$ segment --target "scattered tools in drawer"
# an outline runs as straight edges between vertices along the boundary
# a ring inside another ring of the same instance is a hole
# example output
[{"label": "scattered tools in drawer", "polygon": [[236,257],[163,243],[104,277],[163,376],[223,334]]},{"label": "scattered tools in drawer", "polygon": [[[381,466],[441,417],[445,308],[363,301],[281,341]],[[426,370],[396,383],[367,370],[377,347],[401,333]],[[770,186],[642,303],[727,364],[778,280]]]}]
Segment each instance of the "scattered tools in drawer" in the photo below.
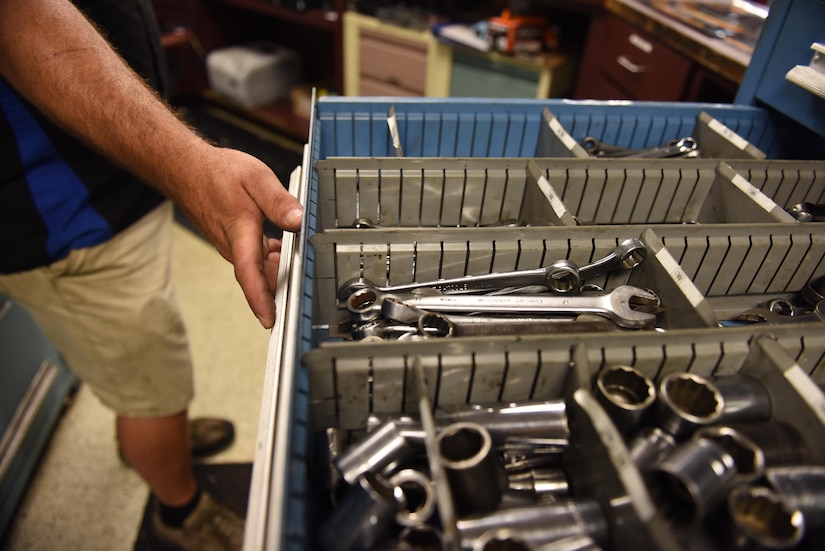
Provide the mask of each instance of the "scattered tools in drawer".
[{"label": "scattered tools in drawer", "polygon": [[[809,425],[825,399],[808,381],[773,377],[794,367],[770,337],[761,337],[751,344],[748,360],[738,373],[705,376],[677,371],[655,381],[634,366],[607,364],[592,376],[585,344],[573,348],[561,399],[494,406],[454,406],[435,410],[431,429],[415,415],[371,417],[366,433],[331,460],[343,483],[341,497],[323,523],[319,536],[325,549],[387,549],[410,537],[411,527],[419,527],[438,542],[438,549],[498,549],[489,542],[511,545],[505,548],[534,550],[566,538],[583,538],[602,549],[624,549],[629,543],[660,549],[728,549],[734,540],[772,541],[782,535],[788,548],[814,549],[825,518],[825,450],[821,442],[825,424]],[[439,498],[433,487],[435,478],[427,454],[427,431],[434,430],[434,441],[456,517],[450,531],[436,512]],[[783,402],[796,392],[797,400],[793,405]],[[592,470],[598,462],[606,468]]]}]

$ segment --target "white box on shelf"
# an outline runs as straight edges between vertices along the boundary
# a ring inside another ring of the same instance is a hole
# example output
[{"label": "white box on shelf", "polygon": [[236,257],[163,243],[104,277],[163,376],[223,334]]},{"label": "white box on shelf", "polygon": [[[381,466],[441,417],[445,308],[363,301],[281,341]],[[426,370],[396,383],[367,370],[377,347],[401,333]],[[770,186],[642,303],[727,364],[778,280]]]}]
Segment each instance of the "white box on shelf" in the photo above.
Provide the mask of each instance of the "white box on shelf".
[{"label": "white box on shelf", "polygon": [[233,46],[213,51],[207,57],[207,68],[210,87],[216,92],[229,98],[246,108],[256,108],[280,100],[289,98],[291,88],[300,82],[302,77],[302,62],[298,53],[281,46],[268,42],[257,42],[252,44]]}]

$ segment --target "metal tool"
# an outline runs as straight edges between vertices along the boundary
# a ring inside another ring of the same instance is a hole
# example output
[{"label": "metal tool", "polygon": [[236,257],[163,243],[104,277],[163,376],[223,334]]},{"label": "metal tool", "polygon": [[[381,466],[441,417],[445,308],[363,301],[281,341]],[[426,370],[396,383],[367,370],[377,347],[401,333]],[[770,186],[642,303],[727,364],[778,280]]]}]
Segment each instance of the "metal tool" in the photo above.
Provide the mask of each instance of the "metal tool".
[{"label": "metal tool", "polygon": [[[504,314],[517,312],[535,314],[558,314],[577,315],[586,313],[604,316],[622,327],[638,329],[656,325],[656,315],[642,309],[658,309],[661,304],[657,295],[649,290],[623,285],[606,294],[585,296],[523,295],[492,296],[482,295],[448,295],[426,296],[408,295],[395,297],[414,308],[444,313],[497,313]],[[370,321],[380,317],[381,305],[385,295],[376,289],[364,288],[355,292],[347,299],[346,308],[355,321]]]},{"label": "metal tool", "polygon": [[660,427],[678,439],[688,436],[697,428],[715,423],[720,420],[724,406],[723,398],[713,383],[706,379],[697,375],[689,373],[673,373],[663,378],[660,383],[657,404],[656,418]]},{"label": "metal tool", "polygon": [[719,421],[723,423],[746,422],[759,422],[771,419],[773,412],[772,398],[763,382],[755,377],[747,374],[741,374],[717,376],[711,378],[712,383],[722,398],[723,407]]},{"label": "metal tool", "polygon": [[738,480],[742,483],[748,483],[760,477],[764,473],[766,464],[764,455],[760,447],[752,440],[732,427],[717,425],[718,426],[705,427],[698,430],[693,434],[693,439],[706,439],[714,442],[722,448],[733,458],[736,468]]},{"label": "metal tool", "polygon": [[631,458],[639,470],[643,471],[658,463],[676,447],[676,442],[672,435],[657,427],[648,427],[641,430],[630,442],[628,448]]},{"label": "metal tool", "polygon": [[416,551],[426,550],[429,551],[448,551],[448,547],[443,532],[438,528],[430,524],[423,524],[425,525],[409,526],[405,527],[399,535],[398,539],[410,545]]},{"label": "metal tool", "polygon": [[569,491],[569,484],[564,470],[559,468],[542,468],[508,473],[508,489],[515,490],[521,492],[527,492],[538,497],[549,496],[566,496]]},{"label": "metal tool", "polygon": [[690,136],[672,140],[663,145],[647,148],[631,149],[603,143],[593,137],[589,136],[582,139],[581,146],[592,156],[604,158],[660,158],[683,157],[695,157],[699,155],[698,145],[695,139]]},{"label": "metal tool", "polygon": [[807,529],[811,532],[825,532],[825,466],[815,465],[795,465],[797,466],[773,467],[766,469],[766,478],[771,488],[779,494],[790,506],[800,510],[804,516]]},{"label": "metal tool", "polygon": [[448,315],[435,312],[427,312],[419,318],[416,328],[417,333],[424,336],[442,338],[449,337],[540,334],[549,334],[617,331],[622,330],[615,323],[601,316],[587,315],[572,317],[542,317],[538,316],[528,317],[456,315]]},{"label": "metal tool", "polygon": [[357,290],[370,287],[380,292],[393,294],[408,293],[423,289],[433,289],[445,294],[479,293],[507,289],[540,289],[561,294],[575,292],[580,289],[582,282],[615,271],[632,269],[639,265],[647,255],[646,246],[637,238],[629,238],[620,243],[610,254],[588,265],[581,267],[572,262],[562,259],[542,268],[440,279],[392,286],[378,287],[366,280],[358,278],[346,282],[340,287],[338,295],[339,301],[343,302]]},{"label": "metal tool", "polygon": [[405,506],[399,509],[395,517],[396,522],[402,526],[412,526],[424,524],[431,518],[435,510],[436,502],[435,490],[431,480],[421,472],[413,469],[403,469],[390,477],[389,484],[401,489],[405,497]]},{"label": "metal tool", "polygon": [[598,502],[589,500],[569,500],[566,501],[529,507],[500,510],[488,515],[459,519],[457,525],[462,548],[473,549],[474,544],[482,535],[490,530],[506,528],[514,531],[520,539],[534,546],[543,545],[566,537],[587,535],[604,546],[608,540],[608,524]]},{"label": "metal tool", "polygon": [[504,487],[504,474],[497,461],[489,432],[482,426],[474,423],[460,422],[448,426],[439,432],[436,438],[439,452],[457,512],[460,517],[475,513],[484,513],[496,510],[501,500]]},{"label": "metal tool", "polygon": [[378,476],[368,473],[359,479],[358,483],[350,487],[340,503],[332,512],[321,527],[319,537],[322,548],[329,551],[365,551],[373,548],[375,544],[386,536],[392,527],[394,518],[398,511],[405,503],[405,497],[400,488],[391,486]]},{"label": "metal tool", "polygon": [[801,542],[805,534],[805,520],[803,514],[771,489],[763,486],[750,486],[740,485],[731,490],[727,498],[728,515],[731,520],[732,527],[727,539],[739,549],[761,549],[782,550],[793,549]]},{"label": "metal tool", "polygon": [[651,494],[668,517],[679,524],[694,525],[700,522],[707,514],[724,500],[727,493],[735,484],[737,471],[734,459],[726,450],[713,441],[705,439],[687,440],[678,446],[660,462],[651,467]]},{"label": "metal tool", "polygon": [[821,222],[825,221],[825,204],[817,204],[809,202],[803,202],[792,206],[788,209],[788,213],[800,222]]},{"label": "metal tool", "polygon": [[346,449],[335,459],[335,465],[344,479],[350,484],[354,484],[367,473],[373,472],[379,472],[392,463],[403,460],[411,455],[414,449],[406,435],[404,425],[393,420],[388,420],[360,441]]},{"label": "metal tool", "polygon": [[759,307],[746,310],[739,315],[739,320],[766,325],[776,325],[792,323],[796,323],[825,322],[825,300],[820,300],[809,313],[793,315],[785,315],[764,307]]},{"label": "metal tool", "polygon": [[811,306],[815,306],[822,301],[825,300],[825,275],[821,275],[810,280],[800,292],[800,297]]},{"label": "metal tool", "polygon": [[613,421],[620,433],[626,437],[636,430],[642,421],[643,417],[654,403],[656,398],[656,390],[652,381],[642,373],[631,366],[619,365],[611,365],[603,368],[596,377],[594,388],[594,394]]}]

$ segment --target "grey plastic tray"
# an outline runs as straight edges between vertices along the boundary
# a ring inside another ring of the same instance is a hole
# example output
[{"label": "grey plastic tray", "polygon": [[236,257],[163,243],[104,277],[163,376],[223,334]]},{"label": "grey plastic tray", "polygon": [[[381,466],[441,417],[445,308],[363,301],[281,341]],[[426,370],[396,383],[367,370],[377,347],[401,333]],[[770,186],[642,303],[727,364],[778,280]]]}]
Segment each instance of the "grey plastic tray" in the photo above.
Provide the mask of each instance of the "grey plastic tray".
[{"label": "grey plastic tray", "polygon": [[510,224],[533,225],[578,225],[697,223],[749,223],[796,222],[786,209],[804,201],[820,203],[825,195],[825,162],[805,162],[691,159],[642,160],[638,159],[390,159],[335,158],[317,163],[319,194],[318,230],[353,227],[493,227]]}]

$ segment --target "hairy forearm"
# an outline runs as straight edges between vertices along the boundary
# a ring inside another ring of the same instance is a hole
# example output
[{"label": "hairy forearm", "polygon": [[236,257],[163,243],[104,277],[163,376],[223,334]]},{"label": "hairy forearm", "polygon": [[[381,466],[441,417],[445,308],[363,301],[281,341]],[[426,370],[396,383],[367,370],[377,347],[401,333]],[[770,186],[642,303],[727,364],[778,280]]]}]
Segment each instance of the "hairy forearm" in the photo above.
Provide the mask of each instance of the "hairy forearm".
[{"label": "hairy forearm", "polygon": [[78,137],[173,198],[186,194],[185,184],[198,180],[190,174],[186,178],[180,171],[197,171],[199,167],[197,160],[208,153],[210,146],[190,131],[120,58],[80,12],[66,0],[0,0],[0,72],[12,86],[47,115]]}]

